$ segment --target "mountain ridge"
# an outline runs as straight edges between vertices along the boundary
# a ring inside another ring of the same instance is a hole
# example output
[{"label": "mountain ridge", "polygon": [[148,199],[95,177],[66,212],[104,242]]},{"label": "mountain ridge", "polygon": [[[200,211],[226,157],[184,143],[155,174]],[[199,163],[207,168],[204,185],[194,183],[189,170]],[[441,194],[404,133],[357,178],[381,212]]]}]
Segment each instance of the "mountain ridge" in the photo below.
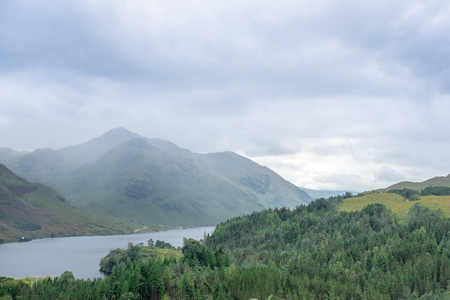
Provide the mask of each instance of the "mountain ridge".
[{"label": "mountain ridge", "polygon": [[450,187],[450,174],[446,176],[438,176],[419,182],[404,181],[394,184],[390,186],[385,189],[386,191],[394,189],[402,189],[404,188],[416,190],[420,190],[426,187],[435,186],[443,186]]},{"label": "mountain ridge", "polygon": [[154,224],[183,226],[212,225],[232,217],[249,213],[270,207],[293,207],[307,203],[313,199],[305,192],[269,169],[233,152],[221,152],[204,154],[196,153],[179,147],[173,143],[156,138],[148,138],[119,127],[85,143],[56,150],[48,149],[39,149],[32,152],[7,158],[0,156],[0,161],[4,160],[6,165],[18,174],[28,180],[41,182],[52,187],[62,194],[73,204],[97,213]]}]

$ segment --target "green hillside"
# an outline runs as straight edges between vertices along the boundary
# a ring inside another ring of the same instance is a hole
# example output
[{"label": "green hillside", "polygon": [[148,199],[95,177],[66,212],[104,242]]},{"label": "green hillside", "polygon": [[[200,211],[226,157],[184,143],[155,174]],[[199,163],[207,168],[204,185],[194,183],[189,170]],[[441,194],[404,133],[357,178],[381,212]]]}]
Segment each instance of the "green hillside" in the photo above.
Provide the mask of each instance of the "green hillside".
[{"label": "green hillside", "polygon": [[422,182],[414,182],[406,181],[398,183],[388,187],[388,188],[384,189],[384,191],[395,189],[402,189],[406,188],[407,189],[418,190],[418,191],[431,186],[441,186],[450,187],[450,173],[448,176],[444,177],[445,176],[440,176],[429,179]]},{"label": "green hillside", "polygon": [[391,193],[376,192],[359,197],[346,198],[339,206],[339,211],[359,211],[371,204],[379,203],[384,205],[394,213],[398,215],[400,220],[405,221],[407,218],[409,209],[415,204],[419,203],[434,210],[441,209],[448,218],[450,215],[450,196],[424,196],[420,197],[420,200],[414,201],[410,201],[397,194]]},{"label": "green hillside", "polygon": [[228,152],[205,154],[193,153],[174,144],[160,139],[152,139],[140,136],[123,128],[116,128],[101,136],[86,143],[57,150],[41,149],[25,154],[21,154],[4,151],[5,157],[0,156],[8,167],[19,175],[33,182],[41,182],[52,187],[64,196],[73,205],[98,213],[128,220],[132,219],[150,225],[185,226],[214,225],[229,218],[270,207],[295,207],[309,202],[313,199],[302,190],[284,179],[271,170],[235,153]]},{"label": "green hillside", "polygon": [[16,175],[0,163],[0,241],[5,242],[17,241],[23,239],[64,236],[83,235],[100,235],[126,233],[132,232],[138,225],[128,222],[97,215],[74,207],[67,202],[65,198],[49,187],[41,184],[30,183]]},{"label": "green hillside", "polygon": [[344,211],[358,211],[371,204],[379,203],[384,205],[394,213],[398,215],[400,220],[406,220],[408,211],[416,202],[435,210],[441,210],[447,217],[450,216],[450,175],[444,177],[436,177],[420,182],[413,182],[405,181],[392,185],[387,188],[363,193],[359,196],[345,199],[339,206],[339,210]]}]

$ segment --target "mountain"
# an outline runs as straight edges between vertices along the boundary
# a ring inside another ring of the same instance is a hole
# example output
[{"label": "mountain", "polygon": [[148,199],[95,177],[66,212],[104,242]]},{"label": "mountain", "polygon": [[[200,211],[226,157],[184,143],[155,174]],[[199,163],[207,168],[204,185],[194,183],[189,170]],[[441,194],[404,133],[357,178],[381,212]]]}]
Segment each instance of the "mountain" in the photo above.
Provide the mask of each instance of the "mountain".
[{"label": "mountain", "polygon": [[7,242],[25,239],[55,236],[92,235],[102,235],[109,234],[128,233],[133,230],[137,226],[126,222],[98,215],[75,208],[67,202],[65,198],[49,187],[41,184],[31,183],[13,173],[0,163],[0,242]]},{"label": "mountain", "polygon": [[401,182],[390,186],[385,190],[400,189],[406,188],[408,189],[417,190],[421,190],[427,187],[434,186],[443,186],[450,187],[450,174],[445,177],[443,176],[439,176],[426,180],[422,182],[413,182],[407,181]]},{"label": "mountain", "polygon": [[[96,161],[104,152],[125,141],[138,135],[136,135],[123,128],[118,128],[108,132],[101,136],[81,145],[71,146],[58,150],[48,149],[38,149],[29,153],[20,153],[13,150],[9,151],[0,152],[0,163],[3,163],[16,173],[30,181],[43,183],[51,186],[64,195],[69,190],[72,182],[69,178],[70,174]],[[8,154],[13,151],[14,155]]]},{"label": "mountain", "polygon": [[141,221],[147,224],[177,226],[213,225],[232,217],[249,213],[271,207],[293,207],[307,203],[313,199],[299,188],[285,180],[273,171],[235,153],[225,152],[204,154],[194,153],[164,140],[147,138],[118,127],[101,136],[86,143],[57,150],[49,149],[39,149],[30,153],[5,157],[0,157],[9,168],[30,181],[41,182],[52,187],[65,196],[69,202],[79,207],[110,216]]},{"label": "mountain", "polygon": [[7,159],[11,159],[14,157],[19,156],[27,153],[25,152],[19,152],[9,148],[4,147],[0,147],[0,158]]}]

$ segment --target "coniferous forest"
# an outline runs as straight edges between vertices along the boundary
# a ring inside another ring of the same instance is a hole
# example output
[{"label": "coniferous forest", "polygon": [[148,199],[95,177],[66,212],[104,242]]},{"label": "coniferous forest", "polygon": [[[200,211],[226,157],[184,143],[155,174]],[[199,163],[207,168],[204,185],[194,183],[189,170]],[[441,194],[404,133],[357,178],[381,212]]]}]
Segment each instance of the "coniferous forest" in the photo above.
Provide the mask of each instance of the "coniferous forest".
[{"label": "coniferous forest", "polygon": [[341,212],[336,209],[344,197],[338,196],[314,201],[306,206],[300,206],[292,210],[286,208],[270,209],[229,220],[218,225],[212,235],[205,236],[204,241],[185,240],[182,249],[175,249],[166,243],[149,241],[147,246],[129,244],[126,250],[114,249],[100,263],[101,270],[106,274],[105,278],[92,280],[76,279],[70,271],[54,278],[48,277],[32,281],[0,278],[0,299],[273,299],[450,299],[450,219],[445,217],[441,211],[435,211],[416,203],[410,210],[407,222],[399,222],[394,214],[381,204],[372,204],[358,212]]}]

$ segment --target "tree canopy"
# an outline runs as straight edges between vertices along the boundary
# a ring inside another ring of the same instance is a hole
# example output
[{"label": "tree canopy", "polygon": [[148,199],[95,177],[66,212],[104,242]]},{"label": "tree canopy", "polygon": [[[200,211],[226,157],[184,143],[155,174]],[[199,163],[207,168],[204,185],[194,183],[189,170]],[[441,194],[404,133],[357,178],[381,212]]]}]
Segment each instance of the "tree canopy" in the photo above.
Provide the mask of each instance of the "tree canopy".
[{"label": "tree canopy", "polygon": [[102,269],[107,275],[104,279],[86,280],[76,279],[69,273],[63,273],[60,277],[40,279],[32,283],[26,281],[4,278],[0,279],[0,297],[32,299],[246,299],[434,299],[450,299],[450,220],[441,213],[417,204],[410,209],[407,222],[399,222],[396,216],[382,204],[372,204],[357,212],[340,212],[336,209],[343,196],[315,200],[306,206],[299,206],[294,209],[281,208],[269,209],[229,220],[218,225],[212,235],[206,235],[204,242],[186,238],[182,249],[160,249],[150,242],[148,246],[130,244],[127,250],[114,249],[101,262]]}]

